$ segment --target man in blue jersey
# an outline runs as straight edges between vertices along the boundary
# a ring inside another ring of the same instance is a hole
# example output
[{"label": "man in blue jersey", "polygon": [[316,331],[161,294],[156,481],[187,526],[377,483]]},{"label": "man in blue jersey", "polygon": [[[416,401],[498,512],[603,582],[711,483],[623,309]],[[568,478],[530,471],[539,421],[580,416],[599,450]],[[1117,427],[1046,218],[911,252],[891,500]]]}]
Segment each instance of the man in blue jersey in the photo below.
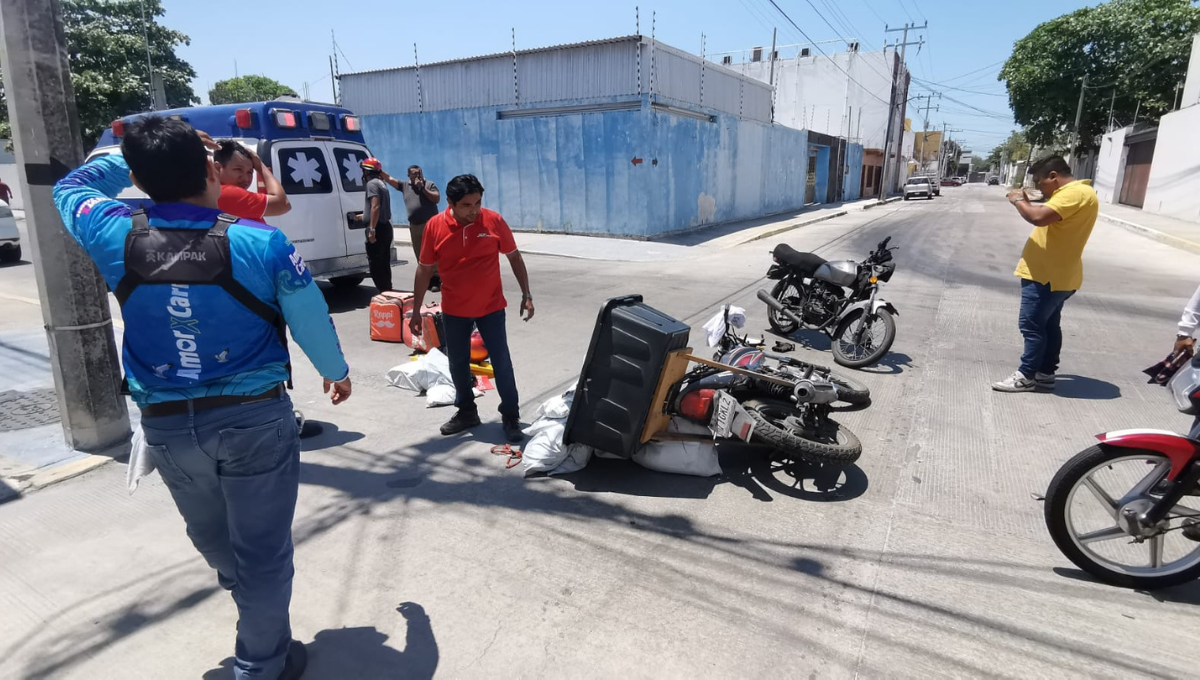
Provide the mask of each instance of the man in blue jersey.
[{"label": "man in blue jersey", "polygon": [[[306,664],[305,647],[291,637],[289,610],[293,572],[292,522],[299,488],[299,439],[291,401],[284,388],[291,374],[285,327],[324,379],[334,405],[344,402],[351,394],[349,371],[325,302],[304,263],[284,234],[267,225],[222,214],[217,207],[222,185],[198,133],[184,121],[146,117],[127,126],[121,155],[103,156],[75,170],[54,187],[54,199],[67,228],[95,262],[122,306],[125,329],[122,358],[130,391],[142,413],[141,423],[149,454],[172,495],[195,547],[217,572],[219,584],[231,591],[239,612],[235,652],[236,678],[299,678]],[[144,213],[113,199],[131,180],[156,203]]]}]

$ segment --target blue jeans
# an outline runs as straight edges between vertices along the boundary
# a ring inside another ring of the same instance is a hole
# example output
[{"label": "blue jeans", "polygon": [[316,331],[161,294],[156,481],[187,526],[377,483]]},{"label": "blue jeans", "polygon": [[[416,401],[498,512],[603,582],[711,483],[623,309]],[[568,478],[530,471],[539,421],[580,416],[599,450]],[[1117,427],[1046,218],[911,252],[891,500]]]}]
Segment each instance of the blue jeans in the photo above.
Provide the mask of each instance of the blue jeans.
[{"label": "blue jeans", "polygon": [[217,574],[220,585],[231,592],[239,612],[235,651],[235,677],[239,680],[251,678],[276,678],[282,670],[291,638],[289,611],[294,569],[291,529],[299,485],[299,435],[290,398],[283,396],[260,402],[212,409],[186,414],[143,418],[141,423],[150,455],[184,520],[189,538]]},{"label": "blue jeans", "polygon": [[1075,291],[1052,291],[1050,285],[1021,279],[1021,303],[1019,319],[1019,327],[1024,339],[1024,349],[1019,370],[1026,377],[1032,379],[1036,373],[1054,374],[1058,367],[1062,344],[1061,311],[1066,301]]},{"label": "blue jeans", "polygon": [[501,400],[499,411],[504,417],[519,418],[519,401],[514,372],[506,336],[506,314],[504,309],[480,318],[469,318],[444,315],[445,345],[452,380],[456,390],[456,407],[467,412],[477,411],[473,391],[474,380],[470,370],[470,339],[474,328],[478,329],[486,346],[494,373],[494,381]]}]

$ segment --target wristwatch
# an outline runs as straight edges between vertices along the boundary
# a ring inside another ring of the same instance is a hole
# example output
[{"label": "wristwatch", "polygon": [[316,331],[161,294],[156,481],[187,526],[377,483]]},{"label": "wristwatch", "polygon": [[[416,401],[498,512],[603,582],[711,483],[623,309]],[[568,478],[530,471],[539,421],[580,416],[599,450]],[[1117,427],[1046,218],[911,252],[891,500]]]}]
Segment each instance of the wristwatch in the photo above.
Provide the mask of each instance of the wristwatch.
[{"label": "wristwatch", "polygon": [[530,294],[523,294],[522,297],[522,301],[529,300],[531,301],[534,297]]},{"label": "wristwatch", "polygon": [[1029,201],[1028,197],[1024,196],[1019,197],[1014,199],[1011,199],[1010,202],[1014,205],[1019,202],[1024,201]]}]

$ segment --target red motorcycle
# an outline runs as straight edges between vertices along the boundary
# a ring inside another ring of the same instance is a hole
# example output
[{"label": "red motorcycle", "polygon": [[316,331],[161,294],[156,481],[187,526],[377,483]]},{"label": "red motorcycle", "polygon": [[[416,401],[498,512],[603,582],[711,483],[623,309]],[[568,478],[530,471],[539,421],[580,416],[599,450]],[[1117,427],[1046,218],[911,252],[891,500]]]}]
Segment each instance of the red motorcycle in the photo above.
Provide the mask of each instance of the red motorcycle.
[{"label": "red motorcycle", "polygon": [[[1130,588],[1151,589],[1177,585],[1200,577],[1200,488],[1200,417],[1188,436],[1160,430],[1124,430],[1097,435],[1099,443],[1077,454],[1060,469],[1049,485],[1045,499],[1045,522],[1056,545],[1074,564],[1103,582]],[[1174,376],[1168,386],[1179,410],[1190,415],[1200,414],[1200,356]]]}]

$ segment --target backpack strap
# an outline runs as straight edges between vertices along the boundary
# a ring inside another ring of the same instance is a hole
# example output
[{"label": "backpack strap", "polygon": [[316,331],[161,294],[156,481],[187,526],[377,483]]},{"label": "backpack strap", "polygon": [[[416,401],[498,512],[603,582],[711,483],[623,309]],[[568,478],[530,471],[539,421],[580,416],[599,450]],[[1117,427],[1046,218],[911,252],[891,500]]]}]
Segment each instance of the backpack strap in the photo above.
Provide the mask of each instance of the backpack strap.
[{"label": "backpack strap", "polygon": [[[150,228],[147,215],[144,209],[139,209],[131,213],[132,229],[126,236],[124,254],[126,264],[130,259],[130,254],[132,245],[135,239],[148,235]],[[119,282],[114,294],[119,304],[122,308],[134,289],[143,282],[142,277],[137,273],[126,266],[125,273]]]},{"label": "backpack strap", "polygon": [[[222,212],[208,232],[209,237],[221,240],[223,251],[226,255],[226,267],[218,284],[235,300],[268,323],[274,328],[281,344],[290,356],[285,319],[281,313],[258,297],[234,278],[232,261],[227,234],[228,228],[237,221],[238,217]],[[292,370],[290,359],[286,366],[288,374],[287,388],[292,389]]]}]

